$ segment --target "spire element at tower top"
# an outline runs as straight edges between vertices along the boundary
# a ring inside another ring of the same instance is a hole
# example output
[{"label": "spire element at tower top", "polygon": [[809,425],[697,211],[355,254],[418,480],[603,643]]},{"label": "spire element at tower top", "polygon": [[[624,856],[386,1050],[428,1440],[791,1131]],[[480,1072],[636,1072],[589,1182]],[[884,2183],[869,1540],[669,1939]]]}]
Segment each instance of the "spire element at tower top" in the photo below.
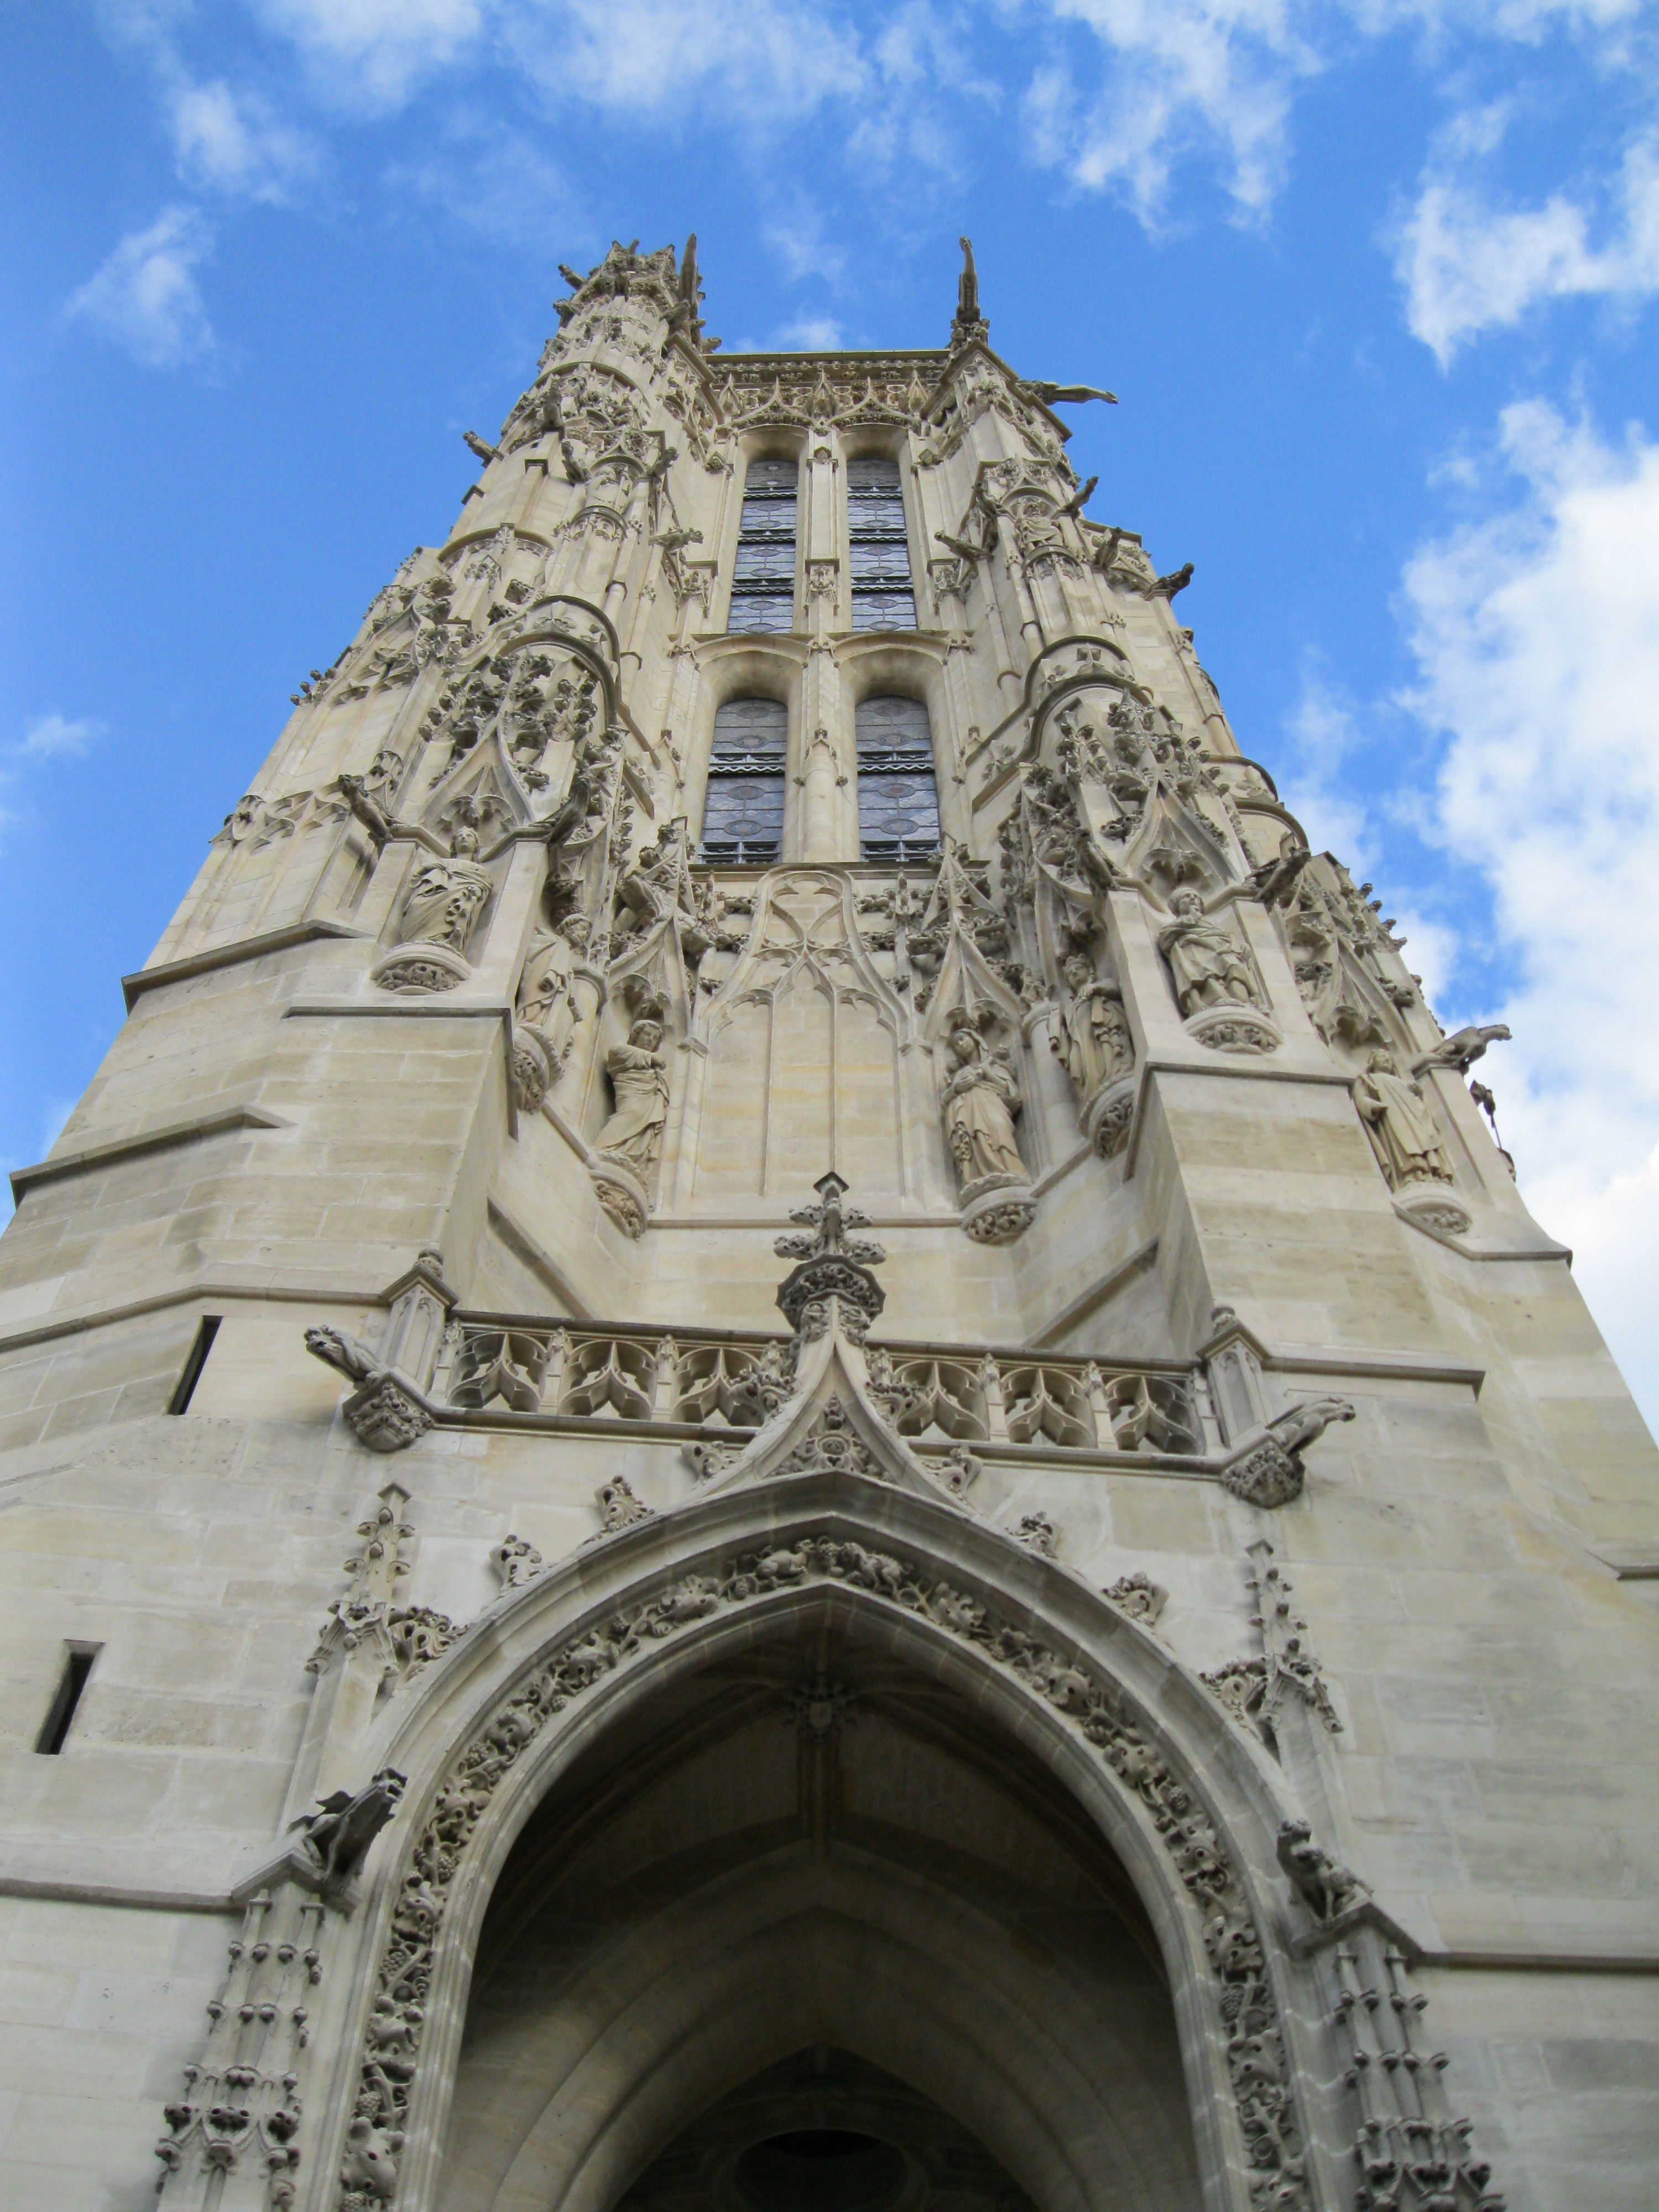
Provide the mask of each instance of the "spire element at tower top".
[{"label": "spire element at tower top", "polygon": [[963,266],[959,278],[957,311],[951,327],[949,344],[951,350],[971,342],[984,343],[988,341],[988,323],[981,312],[976,271],[970,240],[964,236],[959,241],[963,255]]}]

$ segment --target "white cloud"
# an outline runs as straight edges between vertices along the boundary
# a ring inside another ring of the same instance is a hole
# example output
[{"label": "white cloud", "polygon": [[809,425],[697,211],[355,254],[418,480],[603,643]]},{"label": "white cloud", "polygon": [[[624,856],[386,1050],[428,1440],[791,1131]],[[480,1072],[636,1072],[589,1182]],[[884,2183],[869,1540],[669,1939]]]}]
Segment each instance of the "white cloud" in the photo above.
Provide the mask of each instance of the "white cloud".
[{"label": "white cloud", "polygon": [[1577,1279],[1650,1419],[1659,1424],[1659,1030],[1653,1015],[1659,968],[1659,755],[1652,707],[1659,688],[1659,447],[1638,428],[1619,447],[1539,402],[1510,407],[1501,418],[1501,454],[1522,487],[1498,513],[1425,548],[1405,574],[1420,681],[1411,704],[1446,744],[1435,806],[1439,836],[1490,892],[1498,946],[1516,978],[1505,1005],[1464,1011],[1511,1024],[1516,1041],[1492,1057],[1502,1125],[1529,1203],[1547,1229],[1578,1249]]},{"label": "white cloud", "polygon": [[191,185],[275,204],[286,201],[295,183],[315,169],[317,151],[306,136],[280,123],[258,95],[236,92],[222,80],[198,83],[176,70],[169,70],[167,102],[176,158],[181,175]]},{"label": "white cloud", "polygon": [[636,115],[680,117],[702,100],[714,102],[722,119],[743,131],[771,131],[813,113],[827,102],[862,93],[871,76],[856,34],[809,0],[705,0],[694,9],[680,0],[501,0],[501,33],[526,70],[548,90],[567,98],[573,91],[602,109]]},{"label": "white cloud", "polygon": [[1227,189],[1242,215],[1259,217],[1277,193],[1287,160],[1287,123],[1296,85],[1323,66],[1319,35],[1340,17],[1336,9],[1294,6],[1294,0],[1048,0],[1054,17],[1092,32],[1099,50],[1099,81],[1080,82],[1079,70],[1055,60],[1036,72],[1024,108],[1034,153],[1087,190],[1117,190],[1146,223],[1159,219],[1176,163],[1199,152],[1219,160]]},{"label": "white cloud", "polygon": [[211,352],[215,338],[194,273],[212,250],[213,234],[198,210],[177,205],[167,209],[149,229],[128,234],[66,304],[67,315],[92,325],[149,367],[173,368]]},{"label": "white cloud", "polygon": [[1611,198],[1614,204],[1605,245],[1591,246],[1592,211],[1570,196],[1556,195],[1537,208],[1504,210],[1493,208],[1476,187],[1451,173],[1430,173],[1398,239],[1395,271],[1406,292],[1409,327],[1446,366],[1459,346],[1486,328],[1515,325],[1529,308],[1547,299],[1596,294],[1633,301],[1659,293],[1659,141],[1649,137],[1629,148]]},{"label": "white cloud", "polygon": [[805,315],[776,333],[770,350],[832,351],[841,349],[844,343],[842,325],[833,319]]},{"label": "white cloud", "polygon": [[488,0],[250,0],[254,10],[270,27],[287,36],[313,64],[316,82],[328,97],[341,103],[364,102],[376,108],[401,105],[422,80],[454,63],[481,37],[494,10]]},{"label": "white cloud", "polygon": [[32,760],[82,754],[91,742],[103,732],[104,724],[94,719],[69,720],[55,711],[29,723],[21,739],[11,750],[15,756]]}]

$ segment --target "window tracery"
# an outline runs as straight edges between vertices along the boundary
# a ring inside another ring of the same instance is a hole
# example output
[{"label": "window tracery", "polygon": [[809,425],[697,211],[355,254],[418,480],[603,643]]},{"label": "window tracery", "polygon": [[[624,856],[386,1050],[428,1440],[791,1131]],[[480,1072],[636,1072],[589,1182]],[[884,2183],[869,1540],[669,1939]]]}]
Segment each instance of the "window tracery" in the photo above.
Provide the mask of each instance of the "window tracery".
[{"label": "window tracery", "polygon": [[793,628],[798,470],[793,459],[751,460],[746,475],[727,628],[729,632],[787,633]]},{"label": "window tracery", "polygon": [[848,465],[848,515],[854,629],[914,629],[915,611],[899,467],[893,459],[874,456],[854,459]]},{"label": "window tracery", "polygon": [[707,861],[735,866],[769,865],[780,859],[783,823],[787,709],[782,702],[759,697],[728,701],[716,711],[703,816],[702,852]]},{"label": "window tracery", "polygon": [[860,701],[855,713],[860,853],[862,859],[912,863],[935,852],[939,842],[939,823],[930,721],[925,702],[915,699],[883,696]]}]

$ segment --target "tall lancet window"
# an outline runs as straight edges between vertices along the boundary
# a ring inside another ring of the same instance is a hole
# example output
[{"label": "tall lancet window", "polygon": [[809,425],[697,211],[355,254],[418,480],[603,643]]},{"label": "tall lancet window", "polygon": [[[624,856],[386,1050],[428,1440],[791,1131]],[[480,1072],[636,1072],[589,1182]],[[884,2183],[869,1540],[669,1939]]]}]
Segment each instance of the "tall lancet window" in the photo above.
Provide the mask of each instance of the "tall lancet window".
[{"label": "tall lancet window", "polygon": [[783,822],[787,709],[782,703],[757,697],[730,701],[717,709],[703,813],[702,850],[706,860],[726,865],[770,865],[780,858]]},{"label": "tall lancet window", "polygon": [[793,629],[798,468],[793,459],[758,459],[749,464],[741,511],[728,625],[728,632],[787,632]]},{"label": "tall lancet window", "polygon": [[916,623],[899,468],[896,460],[870,456],[851,460],[848,467],[848,501],[853,623],[854,629],[911,629]]},{"label": "tall lancet window", "polygon": [[917,699],[888,696],[866,698],[857,706],[855,719],[860,848],[862,859],[914,863],[937,850],[939,841],[939,824],[930,725],[926,704]]}]

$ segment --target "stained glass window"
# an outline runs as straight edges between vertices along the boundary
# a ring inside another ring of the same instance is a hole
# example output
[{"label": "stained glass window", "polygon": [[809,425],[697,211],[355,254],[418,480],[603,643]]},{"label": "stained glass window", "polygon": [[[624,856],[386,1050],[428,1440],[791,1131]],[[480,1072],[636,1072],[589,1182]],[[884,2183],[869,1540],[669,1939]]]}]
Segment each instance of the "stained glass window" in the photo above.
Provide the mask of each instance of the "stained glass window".
[{"label": "stained glass window", "polygon": [[851,460],[848,466],[848,501],[853,625],[855,629],[910,629],[916,624],[899,467],[896,461],[874,456]]},{"label": "stained glass window", "polygon": [[745,480],[728,624],[728,632],[787,632],[793,629],[798,468],[794,459],[759,459],[750,464]]},{"label": "stained glass window", "polygon": [[780,858],[783,819],[788,711],[783,703],[757,697],[727,701],[716,713],[703,815],[702,851],[705,860],[726,865],[770,865]]},{"label": "stained glass window", "polygon": [[934,853],[939,847],[939,828],[930,723],[927,708],[920,700],[887,696],[864,699],[856,708],[855,728],[861,858],[912,864]]}]

